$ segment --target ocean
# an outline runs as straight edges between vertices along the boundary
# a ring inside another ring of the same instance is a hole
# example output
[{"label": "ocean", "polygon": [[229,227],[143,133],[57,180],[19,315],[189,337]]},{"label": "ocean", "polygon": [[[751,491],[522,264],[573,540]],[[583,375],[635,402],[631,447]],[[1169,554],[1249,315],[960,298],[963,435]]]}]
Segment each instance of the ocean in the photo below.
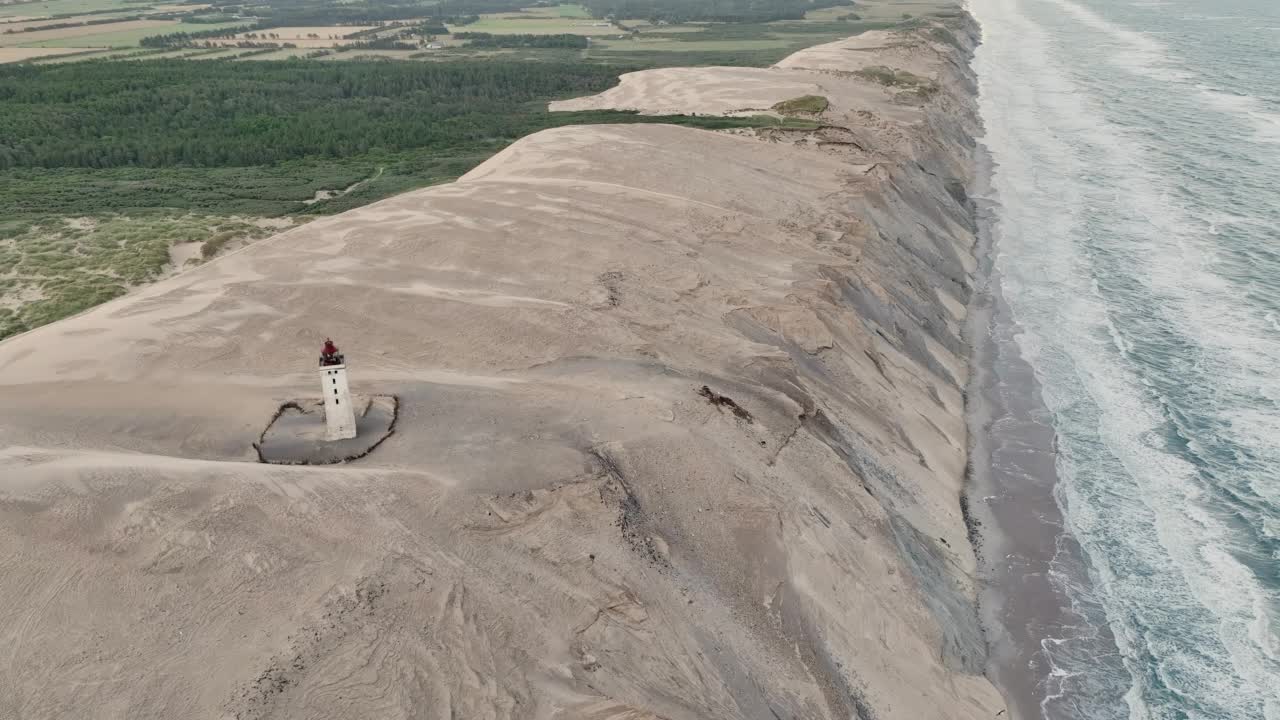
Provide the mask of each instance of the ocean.
[{"label": "ocean", "polygon": [[[1039,646],[1014,658],[1034,670],[1039,717],[1060,719],[1280,720],[1280,0],[967,0],[984,36],[975,58],[990,173],[984,204],[991,228],[992,272],[999,295],[993,330],[1030,369],[1031,380],[1011,371],[995,373],[996,393],[1033,393],[1037,410],[1026,414],[1052,430],[1048,466],[1054,508],[1034,513],[1054,540],[1043,568],[1013,552],[995,562],[1011,577],[1027,570],[1045,583],[1020,621]],[[993,418],[994,464],[1010,474],[1018,463],[1008,424]],[[1015,483],[972,504],[1018,495]]]}]

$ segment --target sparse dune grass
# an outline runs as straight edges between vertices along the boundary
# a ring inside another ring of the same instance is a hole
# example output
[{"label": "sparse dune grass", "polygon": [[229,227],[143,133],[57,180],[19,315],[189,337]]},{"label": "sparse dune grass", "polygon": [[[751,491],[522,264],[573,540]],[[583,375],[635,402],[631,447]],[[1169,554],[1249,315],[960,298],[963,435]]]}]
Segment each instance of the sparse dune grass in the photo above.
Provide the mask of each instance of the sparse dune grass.
[{"label": "sparse dune grass", "polygon": [[829,106],[829,102],[826,97],[815,95],[805,95],[775,104],[772,109],[785,115],[800,113],[815,114],[824,112]]},{"label": "sparse dune grass", "polygon": [[202,256],[207,260],[232,241],[265,237],[275,231],[241,218],[193,215],[169,215],[130,217],[114,215],[95,218],[54,219],[7,230],[15,233],[0,242],[0,326],[1,338],[62,318],[124,294],[130,288],[151,281],[162,273],[170,261],[170,246],[181,243],[202,242]]},{"label": "sparse dune grass", "polygon": [[863,78],[891,88],[898,88],[912,92],[922,97],[926,97],[936,92],[937,86],[934,81],[904,70],[896,69],[885,66],[869,66],[853,73]]}]

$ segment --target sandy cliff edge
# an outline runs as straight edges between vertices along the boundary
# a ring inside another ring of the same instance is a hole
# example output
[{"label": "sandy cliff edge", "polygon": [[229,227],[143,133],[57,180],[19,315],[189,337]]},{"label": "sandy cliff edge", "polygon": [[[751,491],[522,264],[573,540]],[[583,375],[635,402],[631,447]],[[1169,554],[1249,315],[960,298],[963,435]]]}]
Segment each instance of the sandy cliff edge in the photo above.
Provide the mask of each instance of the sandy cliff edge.
[{"label": "sandy cliff edge", "polygon": [[[975,30],[958,18],[946,33],[870,34],[797,53],[774,69],[686,70],[679,84],[628,76],[625,99],[587,99],[657,111],[730,112],[818,89],[832,101],[820,131],[725,134],[661,125],[581,126],[545,131],[521,140],[455,183],[413,192],[304,226],[81,315],[0,343],[0,600],[0,717],[259,718],[366,717],[563,718],[994,718],[1005,706],[982,672],[985,650],[974,609],[973,560],[959,503],[967,448],[962,391],[969,371],[962,330],[975,267],[973,218],[965,196],[976,120],[966,54]],[[330,469],[255,464],[252,443],[282,401],[313,391],[315,344],[328,334],[347,352],[354,392],[395,394],[401,401],[396,434],[362,461]],[[850,73],[869,64],[899,67],[935,84],[927,94],[884,86]]]}]

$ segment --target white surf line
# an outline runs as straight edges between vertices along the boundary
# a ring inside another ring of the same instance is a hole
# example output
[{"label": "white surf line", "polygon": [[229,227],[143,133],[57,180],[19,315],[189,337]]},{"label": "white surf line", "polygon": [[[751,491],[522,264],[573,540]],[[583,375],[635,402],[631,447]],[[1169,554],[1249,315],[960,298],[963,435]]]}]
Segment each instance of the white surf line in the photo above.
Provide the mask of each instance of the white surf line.
[{"label": "white surf line", "polygon": [[1108,20],[1091,9],[1070,0],[1047,0],[1086,26],[1103,33],[1125,44],[1128,49],[1115,55],[1114,64],[1128,72],[1167,82],[1185,84],[1204,99],[1207,104],[1219,112],[1242,120],[1254,127],[1256,140],[1269,144],[1280,144],[1280,113],[1269,112],[1260,99],[1251,96],[1217,89],[1198,81],[1196,76],[1173,58],[1167,46],[1146,33],[1129,29]]},{"label": "white surf line", "polygon": [[[1215,249],[1200,238],[1195,221],[1204,219],[1170,201],[1171,193],[1167,180],[1139,169],[1147,166],[1141,152],[1105,127],[1090,140],[1104,142],[1110,158],[1117,159],[1134,174],[1136,181],[1125,184],[1124,197],[1164,241],[1151,243],[1153,264],[1145,284],[1182,309],[1168,317],[1191,337],[1200,338],[1204,355],[1226,370],[1221,378],[1228,391],[1260,394],[1273,402],[1280,398],[1280,379],[1255,369],[1275,366],[1280,360],[1280,345],[1273,340],[1272,323],[1247,305],[1236,302],[1235,289],[1209,270],[1215,262]],[[1191,87],[1223,114],[1236,118],[1253,117],[1255,128],[1260,122],[1270,126],[1271,142],[1280,143],[1280,115],[1261,113],[1266,117],[1256,118],[1256,98],[1219,92],[1199,83]],[[1118,27],[1070,0],[1047,0],[1058,7],[1070,8],[1090,26],[1142,47],[1142,52],[1163,53],[1163,45],[1140,34]],[[1280,451],[1273,442],[1257,441],[1280,437],[1280,417],[1255,416],[1240,424],[1242,428],[1259,427],[1249,438],[1254,449],[1276,456]],[[1261,495],[1275,502],[1277,496],[1260,488]],[[1218,411],[1225,417],[1233,407]]]},{"label": "white surf line", "polygon": [[[1101,413],[1102,432],[1100,437],[1125,467],[1126,472],[1143,491],[1139,499],[1154,516],[1159,543],[1166,555],[1176,558],[1177,570],[1202,607],[1217,617],[1221,627],[1217,638],[1224,643],[1239,675],[1249,676],[1248,689],[1255,692],[1267,686],[1268,676],[1239,630],[1255,616],[1257,587],[1245,585],[1244,568],[1231,561],[1221,545],[1227,531],[1215,519],[1197,511],[1195,490],[1185,480],[1194,470],[1179,458],[1149,448],[1144,433],[1160,424],[1158,412],[1144,401],[1141,383],[1126,366],[1109,363],[1107,350],[1099,342],[1095,330],[1107,323],[1105,300],[1087,286],[1088,277],[1066,277],[1056,274],[1075,288],[1070,292],[1075,299],[1065,317],[1058,315],[1069,342],[1050,342],[1071,357],[1083,391],[1089,394]],[[1014,143],[1027,128],[1040,126],[1045,111],[1067,124],[1063,137],[1082,137],[1088,144],[1119,151],[1093,163],[1101,163],[1101,171],[1123,181],[1128,200],[1147,209],[1153,196],[1153,179],[1143,172],[1133,175],[1133,169],[1142,167],[1138,153],[1125,152],[1123,138],[1086,107],[1076,108],[1060,98],[1076,96],[1067,77],[1053,72],[1047,57],[1038,59],[1041,81],[1049,84],[1038,93],[1019,84],[1009,87],[1023,103],[1039,108],[1035,121],[1016,126],[1009,136]],[[1053,167],[1038,171],[1031,165],[1033,176],[1009,178],[1021,168],[999,153],[997,178],[1006,209],[1016,209],[1018,198],[1037,186],[1041,174],[1053,175]],[[1055,250],[1061,257],[1037,261],[1058,268],[1079,266],[1083,259],[1065,229],[1060,243],[1042,244],[1036,256]],[[990,17],[1022,18],[1017,36],[1033,38],[1033,49],[1045,45],[1042,29],[1020,16],[1015,3],[1001,2]],[[1088,528],[1091,498],[1071,497],[1069,518],[1087,547],[1091,544]],[[1239,691],[1220,667],[1213,677],[1199,678],[1213,688],[1214,701],[1234,706],[1233,694]],[[1005,109],[992,106],[990,96],[984,102],[989,133],[1001,134]],[[1055,164],[1068,175],[1059,182],[1072,182],[1072,168],[1062,163],[1085,164],[1069,146],[1058,147],[1053,155],[1067,154]],[[1072,390],[1069,379],[1059,388],[1051,378],[1046,384],[1046,399],[1060,408],[1081,399],[1061,396],[1054,402],[1055,391]],[[1178,278],[1179,273],[1163,273],[1159,267],[1152,275],[1162,276],[1154,285],[1179,300],[1188,301],[1159,280]],[[1019,341],[1037,343],[1034,326],[1019,318],[1028,331]],[[1005,233],[1018,231],[1018,218],[1002,217]],[[1076,224],[1080,198],[1076,198],[1076,210],[1064,210],[1068,227]],[[1133,717],[1145,716],[1136,693],[1130,699]],[[1094,549],[1093,560],[1104,571],[1108,558]],[[991,46],[999,44],[991,26],[983,27]],[[1036,237],[1041,231],[1030,226],[1021,228],[1028,239]],[[1023,345],[1025,357],[1034,358],[1039,348]],[[1117,641],[1124,651],[1130,639],[1117,632]],[[1024,44],[1019,48],[1021,57],[1035,56]],[[1017,161],[1020,148],[1004,148]],[[1069,482],[1063,489],[1069,496],[1076,488]],[[993,83],[988,76],[983,89],[989,93]],[[1132,602],[1133,597],[1118,597],[1111,601]],[[1005,256],[1018,246],[1005,245]],[[1043,291],[1030,286],[1022,293]],[[1015,292],[1015,309],[1029,300],[1017,301]],[[1125,351],[1124,343],[1117,343],[1117,350]],[[1159,258],[1168,264],[1176,258]],[[1045,132],[1054,130],[1052,121]],[[1187,662],[1189,658],[1168,658]],[[1109,615],[1120,609],[1112,606]]]}]

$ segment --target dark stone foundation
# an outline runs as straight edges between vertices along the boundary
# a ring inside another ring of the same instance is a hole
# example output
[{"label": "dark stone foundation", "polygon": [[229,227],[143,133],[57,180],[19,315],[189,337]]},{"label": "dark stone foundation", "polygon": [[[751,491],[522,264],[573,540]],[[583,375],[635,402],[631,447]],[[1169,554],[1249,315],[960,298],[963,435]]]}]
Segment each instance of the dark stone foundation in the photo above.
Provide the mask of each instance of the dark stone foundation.
[{"label": "dark stone foundation", "polygon": [[288,401],[281,405],[254,446],[261,463],[299,465],[316,465],[342,463],[361,458],[368,454],[393,433],[398,413],[398,399],[392,395],[356,396],[352,397],[356,405],[357,437],[349,439],[330,441],[325,440],[326,427],[322,400],[313,399]]}]

